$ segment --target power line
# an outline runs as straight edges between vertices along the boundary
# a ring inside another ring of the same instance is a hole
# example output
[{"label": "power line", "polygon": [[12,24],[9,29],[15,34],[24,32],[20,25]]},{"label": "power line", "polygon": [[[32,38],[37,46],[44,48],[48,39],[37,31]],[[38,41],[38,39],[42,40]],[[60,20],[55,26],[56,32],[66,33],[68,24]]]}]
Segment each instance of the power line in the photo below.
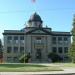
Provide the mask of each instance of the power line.
[{"label": "power line", "polygon": [[[56,8],[52,9],[38,9],[35,11],[48,11],[46,12],[55,11],[75,11],[75,8]],[[17,13],[27,13],[35,10],[13,10],[11,11],[0,11],[0,14],[4,14]]]}]

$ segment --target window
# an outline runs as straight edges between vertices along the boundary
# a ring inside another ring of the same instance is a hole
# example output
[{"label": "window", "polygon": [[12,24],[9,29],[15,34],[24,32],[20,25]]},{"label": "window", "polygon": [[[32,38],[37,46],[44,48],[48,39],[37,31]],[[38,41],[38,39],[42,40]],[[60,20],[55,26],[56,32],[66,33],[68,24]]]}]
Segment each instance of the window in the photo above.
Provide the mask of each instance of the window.
[{"label": "window", "polygon": [[64,56],[64,61],[68,61],[69,59],[69,57],[68,56]]},{"label": "window", "polygon": [[56,47],[52,47],[52,52],[55,53],[57,52],[57,48]]},{"label": "window", "polygon": [[12,51],[12,47],[7,47],[7,53],[11,53]]},{"label": "window", "polygon": [[37,37],[36,39],[36,43],[43,43],[41,41],[41,37]]},{"label": "window", "polygon": [[56,44],[56,37],[52,37],[52,44]]},{"label": "window", "polygon": [[68,37],[64,37],[64,44],[68,44]]},{"label": "window", "polygon": [[62,41],[62,37],[58,37],[58,41]]},{"label": "window", "polygon": [[33,28],[36,24],[36,22],[32,22],[32,26]]},{"label": "window", "polygon": [[56,37],[52,37],[52,41],[56,41]]},{"label": "window", "polygon": [[7,39],[7,43],[11,43],[12,41],[12,36],[8,36]]},{"label": "window", "polygon": [[16,53],[18,52],[18,47],[14,47],[14,48],[13,52]]},{"label": "window", "polygon": [[18,44],[18,36],[14,36],[14,43],[17,44]]},{"label": "window", "polygon": [[23,44],[24,44],[24,40],[20,40],[20,43]]},{"label": "window", "polygon": [[68,53],[68,47],[64,47],[64,53]]},{"label": "window", "polygon": [[62,38],[63,37],[58,37],[58,44],[61,45],[63,43]]},{"label": "window", "polygon": [[64,37],[64,41],[68,41],[68,37]]},{"label": "window", "polygon": [[20,53],[24,53],[24,47],[20,47]]},{"label": "window", "polygon": [[38,21],[36,25],[38,26],[41,26],[41,23],[39,22]]},{"label": "window", "polygon": [[20,40],[24,40],[24,36],[20,36]]},{"label": "window", "polygon": [[24,36],[20,36],[20,43],[23,44],[24,44]]},{"label": "window", "polygon": [[58,52],[61,53],[63,52],[62,47],[58,47]]},{"label": "window", "polygon": [[7,57],[7,61],[10,62],[12,61],[12,57]]},{"label": "window", "polygon": [[12,36],[8,36],[7,39],[8,40],[12,40]]},{"label": "window", "polygon": [[18,57],[13,57],[13,61],[16,62],[18,62]]},{"label": "window", "polygon": [[18,36],[14,36],[14,40],[18,40]]},{"label": "window", "polygon": [[62,42],[62,37],[58,37],[58,44],[62,44],[63,40]]}]

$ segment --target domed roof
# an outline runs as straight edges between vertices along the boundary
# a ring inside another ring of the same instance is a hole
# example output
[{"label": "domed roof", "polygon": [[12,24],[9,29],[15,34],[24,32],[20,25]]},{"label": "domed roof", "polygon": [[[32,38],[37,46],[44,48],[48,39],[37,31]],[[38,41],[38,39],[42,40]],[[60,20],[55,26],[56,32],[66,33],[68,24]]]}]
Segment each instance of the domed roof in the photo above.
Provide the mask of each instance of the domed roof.
[{"label": "domed roof", "polygon": [[35,12],[30,18],[28,22],[37,21],[41,22],[42,23],[41,17]]}]

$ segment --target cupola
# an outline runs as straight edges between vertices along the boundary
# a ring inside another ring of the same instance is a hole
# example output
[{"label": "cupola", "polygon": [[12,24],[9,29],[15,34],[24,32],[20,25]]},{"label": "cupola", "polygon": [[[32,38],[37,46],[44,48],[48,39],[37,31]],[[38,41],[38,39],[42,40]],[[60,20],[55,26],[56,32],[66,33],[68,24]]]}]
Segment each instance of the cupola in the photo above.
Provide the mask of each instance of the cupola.
[{"label": "cupola", "polygon": [[28,27],[42,27],[42,22],[43,22],[40,16],[36,13],[32,14],[34,15],[31,15],[29,20],[28,21]]}]

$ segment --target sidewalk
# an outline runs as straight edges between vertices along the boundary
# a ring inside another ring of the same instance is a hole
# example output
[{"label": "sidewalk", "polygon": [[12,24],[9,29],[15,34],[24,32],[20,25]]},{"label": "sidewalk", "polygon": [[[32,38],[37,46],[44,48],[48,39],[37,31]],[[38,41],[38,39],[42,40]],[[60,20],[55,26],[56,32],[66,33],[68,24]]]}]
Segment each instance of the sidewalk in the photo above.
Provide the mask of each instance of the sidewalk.
[{"label": "sidewalk", "polygon": [[57,71],[45,72],[0,72],[0,75],[75,75],[75,68],[68,68],[68,67],[63,70],[65,71]]}]

